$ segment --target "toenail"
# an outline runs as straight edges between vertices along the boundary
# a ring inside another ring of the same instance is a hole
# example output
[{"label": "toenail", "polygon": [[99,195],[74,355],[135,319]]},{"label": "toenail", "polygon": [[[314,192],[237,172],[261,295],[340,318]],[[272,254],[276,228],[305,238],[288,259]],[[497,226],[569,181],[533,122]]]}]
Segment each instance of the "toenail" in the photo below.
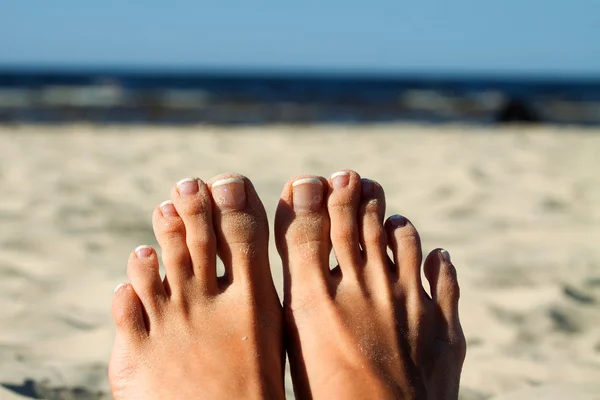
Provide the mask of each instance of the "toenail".
[{"label": "toenail", "polygon": [[186,178],[181,180],[176,184],[179,192],[182,195],[193,195],[199,192],[198,178]]},{"label": "toenail", "polygon": [[120,283],[119,286],[118,284],[114,290],[114,293],[117,293],[119,290],[127,285],[126,283]]},{"label": "toenail", "polygon": [[140,245],[142,246],[138,246],[135,250],[135,252],[138,258],[144,258],[149,257],[152,253],[153,250],[151,246],[145,245]]},{"label": "toenail", "polygon": [[346,187],[349,183],[350,177],[349,178],[349,173],[345,171],[341,171],[335,173],[331,175],[331,178],[333,185],[334,190]]},{"label": "toenail", "polygon": [[451,260],[449,252],[446,250],[442,249],[441,251],[440,249],[440,254],[443,260],[448,263],[451,263]]},{"label": "toenail", "polygon": [[168,200],[160,204],[160,208],[163,215],[164,216],[178,216],[178,214],[174,206],[172,201]]},{"label": "toenail", "polygon": [[362,195],[366,197],[372,197],[374,193],[374,183],[373,181],[369,179],[363,178],[362,180],[361,178],[362,188]]},{"label": "toenail", "polygon": [[229,178],[216,181],[211,186],[211,190],[213,198],[217,206],[223,211],[241,210],[245,208],[246,204],[245,184],[243,179],[237,178]]},{"label": "toenail", "polygon": [[393,227],[402,227],[406,226],[408,221],[404,216],[397,214],[396,214],[389,217],[389,220]]},{"label": "toenail", "polygon": [[297,180],[292,184],[293,190],[293,206],[295,211],[316,211],[320,210],[323,198],[323,185],[320,179],[314,178],[305,178]]}]

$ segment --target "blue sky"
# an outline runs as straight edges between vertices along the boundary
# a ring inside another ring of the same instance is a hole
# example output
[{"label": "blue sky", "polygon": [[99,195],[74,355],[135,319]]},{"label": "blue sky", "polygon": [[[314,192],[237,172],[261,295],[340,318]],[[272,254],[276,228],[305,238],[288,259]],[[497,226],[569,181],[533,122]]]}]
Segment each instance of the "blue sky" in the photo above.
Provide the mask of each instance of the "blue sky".
[{"label": "blue sky", "polygon": [[452,1],[400,0],[357,1],[353,0],[255,1],[157,0],[0,0],[0,65],[31,65],[164,68],[173,69],[206,68],[289,70],[311,70],[393,72],[547,74],[600,76],[600,0],[456,0]]}]

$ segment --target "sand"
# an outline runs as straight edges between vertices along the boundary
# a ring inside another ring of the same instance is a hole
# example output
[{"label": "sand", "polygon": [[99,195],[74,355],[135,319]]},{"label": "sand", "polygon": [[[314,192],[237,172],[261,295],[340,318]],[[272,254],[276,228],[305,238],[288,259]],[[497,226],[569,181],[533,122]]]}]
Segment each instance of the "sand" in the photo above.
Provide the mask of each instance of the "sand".
[{"label": "sand", "polygon": [[[503,128],[395,125],[352,127],[260,127],[231,129],[208,127],[113,127],[73,126],[0,128],[0,382],[13,390],[0,389],[0,400],[15,390],[47,397],[87,399],[110,398],[105,370],[114,333],[109,308],[114,287],[126,279],[125,268],[129,252],[139,244],[155,244],[150,218],[154,206],[168,198],[171,185],[190,174],[207,179],[221,172],[236,171],[251,177],[272,219],[282,185],[289,178],[300,173],[328,174],[349,167],[380,182],[387,192],[388,214],[401,213],[409,217],[421,232],[425,252],[439,246],[448,249],[457,268],[462,288],[461,315],[469,347],[463,374],[461,399],[486,399],[522,390],[542,390],[548,384],[572,385],[600,380],[600,152],[600,131],[550,127],[530,128]],[[276,285],[281,294],[281,267],[274,246],[270,249]]]}]

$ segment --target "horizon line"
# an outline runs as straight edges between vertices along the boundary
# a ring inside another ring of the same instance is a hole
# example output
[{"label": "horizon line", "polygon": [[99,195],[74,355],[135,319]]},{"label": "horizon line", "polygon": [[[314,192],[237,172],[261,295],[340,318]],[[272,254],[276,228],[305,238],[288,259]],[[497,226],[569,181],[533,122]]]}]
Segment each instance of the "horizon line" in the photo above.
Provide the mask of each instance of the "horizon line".
[{"label": "horizon line", "polygon": [[246,67],[232,66],[175,66],[157,65],[77,64],[42,63],[0,63],[0,73],[88,73],[92,74],[173,75],[187,74],[192,75],[216,75],[232,77],[238,77],[251,75],[263,77],[330,78],[340,77],[344,78],[369,79],[441,79],[479,80],[484,79],[537,80],[584,81],[600,81],[600,74],[580,73],[572,71],[556,72],[544,72],[508,70],[482,70],[452,69],[440,70],[428,68],[416,69],[384,69],[317,67],[287,67],[251,66]]}]

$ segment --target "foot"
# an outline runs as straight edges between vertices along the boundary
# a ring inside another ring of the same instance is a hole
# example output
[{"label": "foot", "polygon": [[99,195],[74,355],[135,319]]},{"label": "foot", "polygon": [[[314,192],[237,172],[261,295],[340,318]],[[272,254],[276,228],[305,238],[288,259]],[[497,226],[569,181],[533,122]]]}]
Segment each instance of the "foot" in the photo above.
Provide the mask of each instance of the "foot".
[{"label": "foot", "polygon": [[[268,259],[268,226],[265,211],[250,181],[240,175],[218,176],[207,184],[198,179],[184,179],[172,190],[171,199],[154,210],[153,225],[157,240],[161,247],[166,277],[161,281],[157,254],[150,246],[140,246],[130,255],[127,272],[130,283],[119,286],[115,292],[112,309],[117,331],[109,366],[109,379],[114,399],[220,399],[246,398],[267,399],[284,398],[283,377],[284,356],[282,342],[282,326],[281,308],[271,276]],[[218,277],[216,267],[217,254],[222,259],[226,271],[224,277]]]},{"label": "foot", "polygon": [[[385,199],[381,186],[350,171],[341,171],[328,180],[318,177],[303,177],[290,181],[284,188],[277,212],[275,225],[277,245],[284,267],[284,312],[291,369],[297,398],[457,399],[460,374],[466,350],[465,340],[458,317],[459,290],[455,270],[446,251],[436,249],[429,254],[424,266],[432,297],[426,294],[421,283],[421,248],[419,236],[413,225],[406,218],[397,215],[389,218],[384,225]],[[339,265],[330,271],[328,258],[332,246]],[[393,261],[388,257],[386,247],[393,252]]]}]

